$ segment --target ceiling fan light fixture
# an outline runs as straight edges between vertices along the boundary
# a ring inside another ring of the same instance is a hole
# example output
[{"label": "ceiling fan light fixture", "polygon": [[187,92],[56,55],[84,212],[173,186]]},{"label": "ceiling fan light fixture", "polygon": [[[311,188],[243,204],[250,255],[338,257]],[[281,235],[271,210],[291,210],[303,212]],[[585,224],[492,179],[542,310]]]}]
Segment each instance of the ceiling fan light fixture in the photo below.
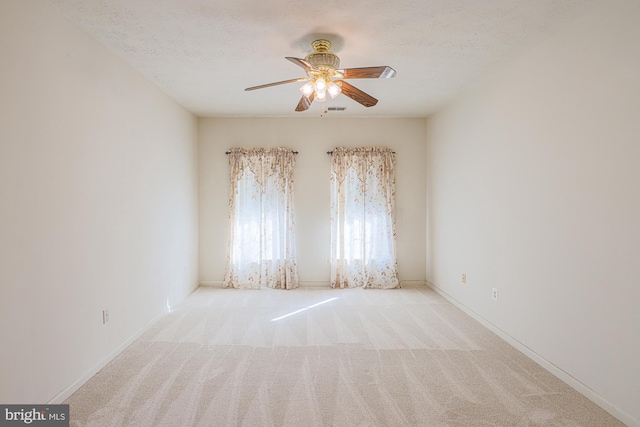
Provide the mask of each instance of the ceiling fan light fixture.
[{"label": "ceiling fan light fixture", "polygon": [[329,51],[331,45],[329,41],[321,39],[312,42],[313,52],[307,55],[305,59],[290,57],[284,58],[305,70],[307,77],[297,78],[246,88],[245,91],[249,91],[296,82],[306,82],[299,90],[303,95],[294,111],[306,111],[314,100],[321,102],[327,100],[327,94],[332,98],[336,98],[339,94],[343,94],[365,107],[371,107],[376,105],[378,100],[348,83],[346,79],[354,79],[393,78],[396,73],[394,69],[388,66],[382,66],[351,68],[340,68],[340,60],[337,55]]},{"label": "ceiling fan light fixture", "polygon": [[309,98],[309,97],[314,91],[314,86],[313,82],[310,81],[308,82],[300,88],[301,93],[306,97]]},{"label": "ceiling fan light fixture", "polygon": [[337,97],[341,92],[341,86],[332,81],[330,81],[327,87],[327,91],[329,95],[332,99]]},{"label": "ceiling fan light fixture", "polygon": [[326,80],[322,77],[320,77],[316,80],[315,85],[315,89],[317,93],[324,92],[327,90],[327,84]]},{"label": "ceiling fan light fixture", "polygon": [[316,92],[316,95],[315,100],[319,101],[317,102],[322,102],[326,100],[326,92],[324,91],[322,92]]}]

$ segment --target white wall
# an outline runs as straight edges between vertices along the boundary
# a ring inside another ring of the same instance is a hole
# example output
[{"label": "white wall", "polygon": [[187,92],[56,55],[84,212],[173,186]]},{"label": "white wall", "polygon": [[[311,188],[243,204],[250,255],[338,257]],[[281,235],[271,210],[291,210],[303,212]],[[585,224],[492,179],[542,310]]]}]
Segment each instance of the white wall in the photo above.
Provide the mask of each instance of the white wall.
[{"label": "white wall", "polygon": [[[61,15],[46,1],[4,0],[0,2],[0,337],[0,403],[43,403],[60,398],[166,308],[167,303],[176,304],[197,285],[197,119]],[[112,320],[102,326],[102,311],[108,307]]]},{"label": "white wall", "polygon": [[425,240],[426,172],[424,167],[426,154],[425,139],[425,119],[373,119],[321,118],[217,118],[199,119],[199,171],[200,283],[221,283],[224,277],[227,241],[228,194],[228,161],[225,151],[234,146],[248,147],[264,147],[287,146],[297,151],[295,175],[295,206],[299,277],[301,282],[313,282],[328,285],[330,277],[328,261],[330,240],[329,207],[329,189],[330,157],[325,153],[336,146],[388,146],[396,150],[397,168],[396,180],[397,190],[397,235],[399,274],[401,280],[425,281]]},{"label": "white wall", "polygon": [[[428,280],[451,297],[566,373],[573,384],[630,425],[640,425],[640,284],[637,273],[640,250],[640,31],[640,3],[633,0],[618,0],[605,3],[518,59],[483,77],[456,101],[427,121],[429,251]],[[490,297],[491,287],[499,288],[499,302],[493,302]],[[461,273],[467,273],[467,285],[461,284]]]}]

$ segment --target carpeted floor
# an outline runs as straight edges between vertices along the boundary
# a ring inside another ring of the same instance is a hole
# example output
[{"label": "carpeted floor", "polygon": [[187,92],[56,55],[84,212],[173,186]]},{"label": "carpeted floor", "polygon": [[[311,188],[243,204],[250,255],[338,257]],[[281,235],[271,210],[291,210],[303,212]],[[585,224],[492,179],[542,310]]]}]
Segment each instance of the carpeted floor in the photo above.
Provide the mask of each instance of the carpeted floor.
[{"label": "carpeted floor", "polygon": [[624,425],[425,286],[393,290],[381,290],[310,288],[288,291],[264,289],[258,291],[199,288],[187,301],[160,321],[69,398],[72,426],[509,426],[620,426]]}]

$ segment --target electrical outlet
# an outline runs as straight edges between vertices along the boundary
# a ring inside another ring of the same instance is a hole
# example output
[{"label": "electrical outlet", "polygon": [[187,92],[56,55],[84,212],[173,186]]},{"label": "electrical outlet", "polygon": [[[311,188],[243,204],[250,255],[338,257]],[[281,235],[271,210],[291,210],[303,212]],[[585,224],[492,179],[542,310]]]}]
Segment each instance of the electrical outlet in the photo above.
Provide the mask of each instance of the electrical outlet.
[{"label": "electrical outlet", "polygon": [[461,282],[464,284],[466,284],[467,280],[467,278],[466,274],[463,273],[461,278]]},{"label": "electrical outlet", "polygon": [[492,288],[492,292],[491,296],[494,301],[498,301],[498,289],[496,288]]},{"label": "electrical outlet", "polygon": [[106,309],[102,311],[103,323],[104,324],[108,323],[109,321],[109,311],[110,310]]}]

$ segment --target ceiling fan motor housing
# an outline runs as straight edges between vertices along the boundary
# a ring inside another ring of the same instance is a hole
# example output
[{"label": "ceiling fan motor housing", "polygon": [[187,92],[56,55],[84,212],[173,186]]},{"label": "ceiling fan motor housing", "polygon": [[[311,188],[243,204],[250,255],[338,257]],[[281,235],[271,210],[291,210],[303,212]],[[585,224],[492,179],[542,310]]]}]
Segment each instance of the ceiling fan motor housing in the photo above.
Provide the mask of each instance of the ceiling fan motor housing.
[{"label": "ceiling fan motor housing", "polygon": [[317,40],[312,43],[312,45],[314,52],[307,55],[304,59],[317,68],[326,68],[334,70],[339,68],[340,61],[338,56],[329,51],[331,44],[328,40]]}]

